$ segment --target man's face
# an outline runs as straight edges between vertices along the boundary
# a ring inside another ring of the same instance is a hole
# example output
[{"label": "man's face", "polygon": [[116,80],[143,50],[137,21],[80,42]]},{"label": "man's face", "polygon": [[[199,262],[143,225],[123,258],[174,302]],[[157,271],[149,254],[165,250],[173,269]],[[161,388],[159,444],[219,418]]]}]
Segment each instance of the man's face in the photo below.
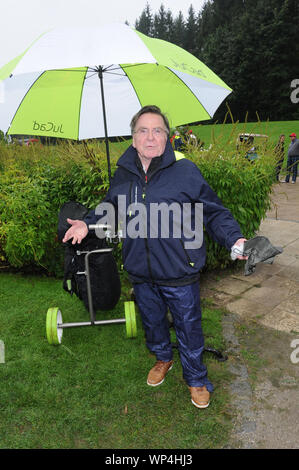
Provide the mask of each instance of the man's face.
[{"label": "man's face", "polygon": [[167,140],[167,131],[162,117],[153,113],[146,113],[141,115],[136,124],[133,136],[133,146],[137,151],[140,158],[152,159],[153,158],[162,155],[164,152]]},{"label": "man's face", "polygon": [[294,136],[292,136],[290,137],[292,142],[297,138]]}]

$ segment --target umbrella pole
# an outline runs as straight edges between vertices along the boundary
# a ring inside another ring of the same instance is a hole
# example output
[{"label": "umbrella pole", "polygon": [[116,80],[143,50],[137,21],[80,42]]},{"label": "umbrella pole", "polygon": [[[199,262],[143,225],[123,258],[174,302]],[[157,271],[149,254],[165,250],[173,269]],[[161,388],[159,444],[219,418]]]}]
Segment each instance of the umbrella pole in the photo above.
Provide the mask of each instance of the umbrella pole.
[{"label": "umbrella pole", "polygon": [[107,122],[106,118],[105,101],[104,97],[103,76],[103,71],[101,66],[99,66],[98,71],[98,75],[100,80],[101,92],[102,101],[103,119],[104,125],[105,139],[106,151],[108,168],[109,186],[111,182],[111,166],[110,162],[109,143],[108,139]]}]

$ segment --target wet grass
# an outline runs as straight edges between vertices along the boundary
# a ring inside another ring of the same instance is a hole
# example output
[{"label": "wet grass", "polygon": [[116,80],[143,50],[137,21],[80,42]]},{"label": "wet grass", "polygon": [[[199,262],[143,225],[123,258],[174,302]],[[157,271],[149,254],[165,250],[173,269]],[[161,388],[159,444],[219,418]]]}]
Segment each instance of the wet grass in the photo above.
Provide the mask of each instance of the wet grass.
[{"label": "wet grass", "polygon": [[[85,448],[112,449],[196,449],[225,447],[229,436],[231,425],[229,396],[226,390],[230,379],[226,363],[216,361],[211,354],[205,353],[205,362],[208,366],[209,376],[215,387],[210,407],[204,410],[197,410],[191,403],[188,389],[183,379],[177,350],[174,350],[175,366],[161,387],[153,388],[146,386],[146,376],[155,359],[147,350],[139,315],[137,315],[138,335],[136,339],[126,339],[125,324],[106,325],[101,327],[71,328],[64,331],[62,344],[58,346],[49,345],[45,332],[47,308],[54,306],[60,306],[64,322],[85,321],[90,318],[81,301],[63,291],[60,280],[46,277],[26,276],[19,274],[0,274],[0,338],[5,344],[5,362],[0,364],[0,448],[19,449],[81,449]],[[207,346],[224,349],[221,326],[221,312],[203,304],[203,325]],[[129,287],[124,279],[122,297],[113,312],[98,313],[98,319],[119,318],[124,317],[123,301],[129,298]]]}]

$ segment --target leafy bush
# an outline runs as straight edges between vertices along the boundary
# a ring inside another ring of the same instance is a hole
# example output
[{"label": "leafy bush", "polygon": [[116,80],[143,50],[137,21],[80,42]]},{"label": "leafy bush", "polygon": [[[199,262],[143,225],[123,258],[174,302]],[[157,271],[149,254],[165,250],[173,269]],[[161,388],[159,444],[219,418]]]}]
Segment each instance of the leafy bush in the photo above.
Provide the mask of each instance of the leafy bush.
[{"label": "leafy bush", "polygon": [[[18,268],[41,266],[51,273],[57,275],[62,274],[62,249],[56,238],[58,212],[63,203],[72,200],[78,201],[90,208],[95,208],[107,192],[108,186],[107,164],[104,146],[98,143],[88,144],[65,143],[54,146],[42,146],[22,147],[0,143],[0,262],[6,261],[11,266]],[[225,206],[229,208],[240,225],[245,237],[249,238],[254,235],[270,204],[270,196],[274,170],[273,156],[264,149],[260,160],[251,165],[242,155],[238,155],[233,145],[220,139],[210,150],[202,151],[193,148],[187,149],[186,156],[197,164],[205,178],[220,198]],[[230,262],[229,253],[210,239],[205,232],[207,247],[207,268],[226,267]],[[113,144],[113,154],[111,158],[112,172],[115,168],[117,160],[128,144],[124,142]],[[120,248],[115,252],[120,258]]]},{"label": "leafy bush", "polygon": [[77,200],[90,207],[95,207],[105,194],[107,187],[107,172],[100,169],[103,165],[103,161],[96,165],[96,155],[93,162],[89,161],[84,148],[70,145],[61,145],[56,148],[30,148],[1,146],[0,151],[0,191],[1,195],[0,208],[0,244],[2,257],[12,266],[19,268],[34,265],[40,266],[55,274],[62,274],[62,249],[57,240],[57,218],[61,205],[70,200]]},{"label": "leafy bush", "polygon": [[1,243],[8,260],[12,266],[20,267],[33,261],[42,265],[52,253],[51,240],[55,238],[55,222],[54,215],[50,208],[50,204],[41,188],[38,180],[31,180],[28,175],[23,175],[18,168],[11,167],[0,178],[1,199],[0,203],[1,223]]},{"label": "leafy bush", "polygon": [[[223,139],[217,140],[209,150],[199,151],[190,150],[188,158],[195,162],[206,180],[221,200],[224,206],[229,209],[239,224],[244,237],[249,239],[254,236],[259,227],[261,222],[270,206],[271,189],[274,181],[275,165],[273,153],[268,147],[260,148],[258,153],[260,158],[253,163],[246,159],[243,151],[237,152],[235,146],[236,138],[231,138],[224,144]],[[205,240],[207,248],[207,268],[212,269],[219,267],[223,268],[231,264],[230,255],[227,250],[216,243],[205,233]]]}]

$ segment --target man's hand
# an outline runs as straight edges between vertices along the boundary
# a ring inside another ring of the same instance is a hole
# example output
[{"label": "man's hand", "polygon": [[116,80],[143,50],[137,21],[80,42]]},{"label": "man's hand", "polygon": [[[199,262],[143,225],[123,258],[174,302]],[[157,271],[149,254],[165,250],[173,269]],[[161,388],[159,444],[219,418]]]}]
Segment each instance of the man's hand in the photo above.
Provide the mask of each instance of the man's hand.
[{"label": "man's hand", "polygon": [[81,220],[77,220],[67,219],[67,221],[71,226],[67,231],[62,241],[65,243],[66,242],[72,238],[73,238],[72,243],[72,244],[76,244],[76,243],[80,244],[83,238],[85,238],[88,233],[88,228],[86,224]]},{"label": "man's hand", "polygon": [[244,248],[244,243],[248,240],[244,238],[241,238],[236,241],[231,250],[231,255],[232,259],[247,260],[248,258],[248,256],[242,256],[242,255]]}]

